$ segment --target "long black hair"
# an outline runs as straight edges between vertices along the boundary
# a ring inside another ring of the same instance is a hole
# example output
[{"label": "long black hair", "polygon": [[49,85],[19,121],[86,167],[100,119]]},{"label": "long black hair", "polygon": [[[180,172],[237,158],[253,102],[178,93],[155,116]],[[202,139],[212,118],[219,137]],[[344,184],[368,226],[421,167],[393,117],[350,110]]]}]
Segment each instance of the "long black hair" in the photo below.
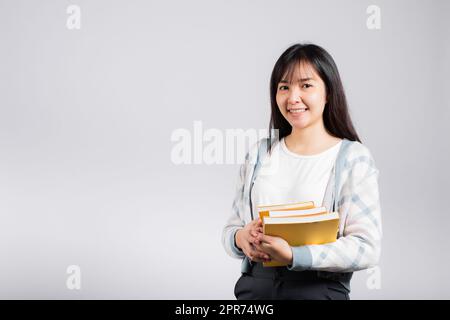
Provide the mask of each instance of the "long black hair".
[{"label": "long black hair", "polygon": [[279,83],[282,79],[282,77],[287,76],[287,80],[290,82],[295,69],[300,64],[306,63],[314,68],[324,83],[326,88],[327,101],[323,113],[323,119],[325,128],[329,134],[335,137],[361,142],[352,123],[348,110],[347,102],[344,90],[337,67],[332,57],[326,50],[319,46],[312,44],[295,44],[287,49],[278,59],[273,69],[270,81],[271,115],[269,130],[269,143],[272,143],[274,129],[278,129],[277,135],[279,140],[291,133],[292,127],[282,114],[276,102],[276,97]]}]

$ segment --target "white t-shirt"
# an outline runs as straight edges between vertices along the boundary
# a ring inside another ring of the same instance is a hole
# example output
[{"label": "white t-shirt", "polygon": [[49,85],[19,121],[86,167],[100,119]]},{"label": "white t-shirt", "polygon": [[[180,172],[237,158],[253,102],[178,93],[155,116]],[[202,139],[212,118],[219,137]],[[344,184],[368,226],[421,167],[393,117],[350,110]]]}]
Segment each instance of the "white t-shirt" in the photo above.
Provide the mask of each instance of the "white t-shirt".
[{"label": "white t-shirt", "polygon": [[342,140],[334,146],[316,155],[301,155],[291,152],[287,147],[284,138],[274,145],[272,151],[272,155],[265,157],[253,187],[251,196],[252,200],[254,216],[257,217],[257,205],[270,205],[309,201],[314,201],[315,206],[321,206],[329,178],[342,142]]}]

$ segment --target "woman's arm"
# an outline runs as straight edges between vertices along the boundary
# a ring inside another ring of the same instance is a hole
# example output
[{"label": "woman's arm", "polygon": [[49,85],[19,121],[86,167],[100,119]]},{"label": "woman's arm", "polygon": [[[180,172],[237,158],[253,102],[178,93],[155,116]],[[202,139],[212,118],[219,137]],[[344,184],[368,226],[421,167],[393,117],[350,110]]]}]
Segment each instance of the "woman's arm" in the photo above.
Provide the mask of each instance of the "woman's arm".
[{"label": "woman's arm", "polygon": [[225,250],[231,257],[236,258],[243,258],[245,253],[237,247],[235,241],[235,235],[238,230],[244,228],[246,222],[240,217],[239,213],[242,207],[243,202],[243,198],[245,179],[245,173],[247,162],[247,158],[245,163],[241,165],[239,172],[239,176],[237,180],[235,195],[234,200],[232,206],[232,211],[222,232],[222,244]]},{"label": "woman's arm", "polygon": [[[238,258],[243,258],[247,255],[251,261],[259,262],[269,258],[265,253],[258,250],[254,247],[254,242],[258,233],[258,218],[246,224],[243,216],[249,200],[244,194],[244,188],[251,172],[251,168],[255,166],[257,157],[256,156],[260,150],[262,145],[267,139],[263,138],[251,146],[249,151],[246,155],[244,164],[241,165],[237,181],[235,195],[232,207],[232,211],[222,232],[222,243],[226,251],[231,257]],[[237,245],[237,240],[236,235],[239,230],[240,249]]]},{"label": "woman's arm", "polygon": [[346,166],[348,177],[342,186],[339,202],[339,209],[340,217],[345,219],[343,234],[335,243],[320,245],[311,245],[296,247],[292,247],[293,257],[292,265],[287,268],[291,270],[315,270],[335,272],[351,272],[369,268],[374,266],[378,263],[380,255],[382,234],[378,182],[378,171],[375,167],[374,162],[367,148],[358,143],[357,152],[353,151],[353,156],[349,157]]}]

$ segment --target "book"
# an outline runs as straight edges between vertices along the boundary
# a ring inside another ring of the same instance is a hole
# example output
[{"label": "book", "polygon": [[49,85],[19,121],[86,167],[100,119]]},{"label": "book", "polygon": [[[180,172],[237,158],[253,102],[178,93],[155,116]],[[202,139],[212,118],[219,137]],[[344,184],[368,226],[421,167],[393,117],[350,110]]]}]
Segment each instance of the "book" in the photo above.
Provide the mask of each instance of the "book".
[{"label": "book", "polygon": [[[280,216],[276,217],[266,216],[263,217],[263,233],[266,235],[281,237],[288,242],[290,246],[298,246],[330,243],[336,241],[339,224],[339,216],[337,212],[323,212],[314,215],[296,216]],[[286,266],[287,265],[275,260],[272,260],[268,262],[263,262],[264,267]]]},{"label": "book", "polygon": [[270,217],[285,217],[306,216],[310,216],[321,215],[327,213],[327,211],[326,207],[314,207],[316,208],[297,210],[291,210],[269,211],[267,216]]},{"label": "book", "polygon": [[264,216],[269,216],[269,212],[272,211],[272,212],[281,210],[285,211],[298,210],[303,210],[310,209],[314,208],[314,203],[313,201],[309,201],[307,202],[300,202],[288,204],[269,205],[261,206],[263,205],[256,207],[258,208],[259,216],[262,220]]}]

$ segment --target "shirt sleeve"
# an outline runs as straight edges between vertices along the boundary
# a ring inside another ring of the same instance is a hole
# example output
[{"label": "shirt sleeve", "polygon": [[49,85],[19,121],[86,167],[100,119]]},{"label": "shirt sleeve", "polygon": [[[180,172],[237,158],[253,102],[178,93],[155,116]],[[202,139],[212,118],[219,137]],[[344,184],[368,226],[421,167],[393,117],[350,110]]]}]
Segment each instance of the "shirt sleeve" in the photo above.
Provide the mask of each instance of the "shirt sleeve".
[{"label": "shirt sleeve", "polygon": [[231,213],[227,220],[222,232],[222,244],[227,254],[234,258],[244,258],[245,256],[242,250],[237,247],[235,241],[235,235],[237,231],[245,226],[245,221],[241,218],[240,212],[243,212],[243,198],[245,179],[245,172],[247,163],[248,155],[245,163],[241,165],[237,181],[234,199],[233,201]]}]

